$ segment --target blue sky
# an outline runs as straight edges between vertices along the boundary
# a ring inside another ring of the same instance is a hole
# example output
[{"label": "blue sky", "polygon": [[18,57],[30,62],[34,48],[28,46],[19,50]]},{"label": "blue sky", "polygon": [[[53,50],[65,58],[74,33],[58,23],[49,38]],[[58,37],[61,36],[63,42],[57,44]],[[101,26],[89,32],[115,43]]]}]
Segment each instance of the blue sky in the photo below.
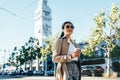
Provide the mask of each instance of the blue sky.
[{"label": "blue sky", "polygon": [[[0,55],[3,54],[3,51],[6,50],[6,54],[8,57],[8,55],[13,49],[16,45],[18,47],[24,45],[25,42],[28,41],[29,37],[34,37],[34,13],[37,7],[37,1],[39,0],[0,0],[0,51]],[[120,9],[120,1],[118,0],[89,0],[91,1],[85,0],[48,0],[48,4],[52,11],[52,25],[53,29],[52,31],[53,35],[58,34],[56,33],[61,32],[61,26],[64,21],[70,21],[74,24],[75,28],[74,30],[73,37],[74,38],[79,42],[83,41],[83,40],[87,39],[90,33],[91,29],[94,25],[93,17],[99,12],[102,10],[110,11],[111,5],[113,3],[117,4],[117,5]]]}]

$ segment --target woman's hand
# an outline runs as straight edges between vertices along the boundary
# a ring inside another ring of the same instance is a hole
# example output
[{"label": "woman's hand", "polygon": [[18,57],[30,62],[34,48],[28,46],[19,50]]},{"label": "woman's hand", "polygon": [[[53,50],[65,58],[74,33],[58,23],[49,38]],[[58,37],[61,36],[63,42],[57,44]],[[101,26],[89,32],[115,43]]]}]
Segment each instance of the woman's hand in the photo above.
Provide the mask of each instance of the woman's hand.
[{"label": "woman's hand", "polygon": [[74,52],[71,54],[71,56],[72,58],[80,56],[80,48],[75,48]]}]

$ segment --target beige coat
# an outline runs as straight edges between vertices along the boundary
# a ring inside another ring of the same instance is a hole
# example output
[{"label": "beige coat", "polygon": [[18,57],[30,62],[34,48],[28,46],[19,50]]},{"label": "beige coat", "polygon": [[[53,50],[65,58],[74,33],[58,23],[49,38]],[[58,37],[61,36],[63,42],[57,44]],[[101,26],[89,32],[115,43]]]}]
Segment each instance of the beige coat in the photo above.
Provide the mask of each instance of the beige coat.
[{"label": "beige coat", "polygon": [[[53,62],[57,62],[58,63],[57,67],[56,80],[68,80],[68,76],[69,78],[66,64],[66,62],[71,62],[71,55],[67,55],[69,47],[69,44],[67,39],[65,38],[63,39],[58,39],[55,46],[55,49],[53,53],[52,58]],[[77,48],[79,47],[80,46],[75,43],[73,43],[76,48]],[[61,51],[61,45],[62,47],[62,53],[60,53]],[[65,62],[64,56],[66,56],[66,60]]]}]

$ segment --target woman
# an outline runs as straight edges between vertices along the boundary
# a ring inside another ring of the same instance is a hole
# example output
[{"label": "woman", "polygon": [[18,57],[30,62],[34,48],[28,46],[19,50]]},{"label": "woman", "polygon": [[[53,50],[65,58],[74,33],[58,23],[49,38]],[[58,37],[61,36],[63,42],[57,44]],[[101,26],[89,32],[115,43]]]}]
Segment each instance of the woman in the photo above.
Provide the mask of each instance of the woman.
[{"label": "woman", "polygon": [[68,21],[67,21],[63,23],[62,28],[62,33],[60,37],[57,41],[55,47],[55,49],[53,53],[53,59],[52,57],[53,62],[57,62],[58,63],[57,67],[56,80],[80,80],[81,78],[80,61],[80,50],[79,45],[72,41],[70,38],[73,32],[74,28],[74,27],[72,23]]}]

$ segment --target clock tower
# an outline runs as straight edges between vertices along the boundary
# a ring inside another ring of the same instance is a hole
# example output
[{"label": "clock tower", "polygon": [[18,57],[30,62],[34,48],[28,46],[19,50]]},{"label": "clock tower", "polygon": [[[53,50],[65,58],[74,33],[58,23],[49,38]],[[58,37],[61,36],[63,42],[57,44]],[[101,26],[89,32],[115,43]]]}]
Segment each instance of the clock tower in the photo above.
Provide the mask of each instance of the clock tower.
[{"label": "clock tower", "polygon": [[38,0],[38,4],[37,8],[35,12],[35,16],[34,14],[35,18],[34,16],[35,22],[35,38],[39,40],[39,46],[43,46],[44,48],[45,44],[45,40],[48,36],[52,34],[51,19],[52,21],[51,14],[51,10],[48,5],[47,2],[49,1],[45,0]]}]

